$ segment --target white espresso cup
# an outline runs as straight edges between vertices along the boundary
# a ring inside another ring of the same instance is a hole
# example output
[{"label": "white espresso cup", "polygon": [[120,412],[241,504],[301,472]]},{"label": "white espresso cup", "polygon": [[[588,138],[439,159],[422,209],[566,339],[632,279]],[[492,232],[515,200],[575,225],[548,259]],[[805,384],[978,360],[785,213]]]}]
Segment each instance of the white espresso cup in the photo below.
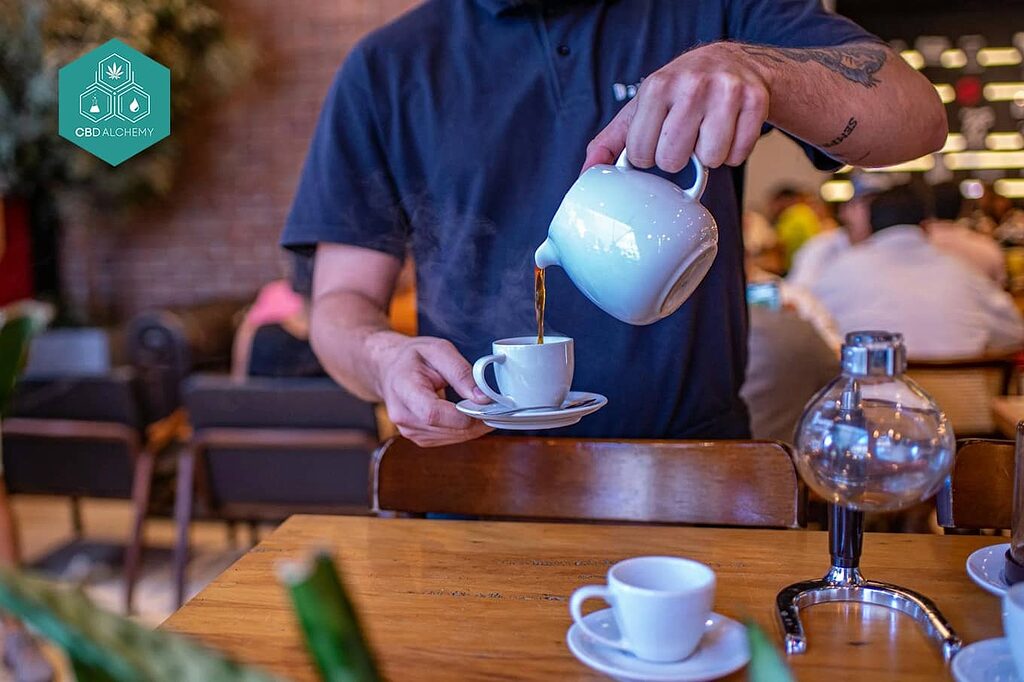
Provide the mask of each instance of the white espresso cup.
[{"label": "white espresso cup", "polygon": [[[704,632],[713,603],[716,580],[713,570],[705,564],[684,558],[661,556],[648,556],[624,560],[611,567],[607,575],[607,585],[588,585],[575,590],[570,601],[570,612],[576,624],[595,640],[610,647],[629,652],[642,659],[654,662],[675,662],[686,658],[695,650]],[[588,627],[582,616],[582,604],[593,597],[610,603],[620,634],[619,639],[612,639]]]},{"label": "white espresso cup", "polygon": [[[538,344],[533,336],[502,339],[492,343],[492,353],[477,360],[473,368],[473,376],[479,389],[497,403],[512,408],[557,407],[561,405],[570,391],[574,369],[574,348],[572,339],[564,337],[544,337],[544,344]],[[493,364],[498,391],[493,390],[486,380],[485,369]]]},{"label": "white espresso cup", "polygon": [[1019,676],[1024,678],[1024,583],[1018,583],[1010,587],[1003,598],[1002,613],[1004,632]]}]

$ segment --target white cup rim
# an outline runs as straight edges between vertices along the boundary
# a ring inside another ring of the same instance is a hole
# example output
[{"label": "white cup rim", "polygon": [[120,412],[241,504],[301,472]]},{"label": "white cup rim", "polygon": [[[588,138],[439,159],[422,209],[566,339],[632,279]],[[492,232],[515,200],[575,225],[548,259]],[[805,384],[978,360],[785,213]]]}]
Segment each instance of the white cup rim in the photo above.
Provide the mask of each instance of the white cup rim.
[{"label": "white cup rim", "polygon": [[[628,558],[619,562],[609,568],[607,576],[609,584],[614,583],[616,588],[632,593],[656,596],[678,596],[689,595],[716,586],[716,576],[714,570],[710,566],[695,560],[682,557],[660,555]],[[696,569],[696,574],[692,583],[680,589],[657,589],[639,586],[625,581],[615,574],[624,570],[631,564],[654,562],[680,564],[691,570]]]},{"label": "white cup rim", "polygon": [[536,335],[528,336],[511,337],[494,341],[493,347],[531,347],[552,346],[566,344],[572,342],[572,338],[561,336],[550,336],[544,335],[544,344],[537,344],[537,338]]}]

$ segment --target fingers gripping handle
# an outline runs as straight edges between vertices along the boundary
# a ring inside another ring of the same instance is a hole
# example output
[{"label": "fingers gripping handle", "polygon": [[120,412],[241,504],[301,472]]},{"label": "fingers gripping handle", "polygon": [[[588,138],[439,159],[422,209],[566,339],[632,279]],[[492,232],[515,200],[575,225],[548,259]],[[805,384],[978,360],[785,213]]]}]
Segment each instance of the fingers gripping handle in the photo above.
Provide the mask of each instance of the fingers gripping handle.
[{"label": "fingers gripping handle", "polygon": [[[686,195],[693,201],[699,201],[705,191],[708,179],[707,171],[705,167],[695,154],[691,156],[690,161],[694,168],[695,176],[693,185],[688,189],[683,190]],[[627,150],[624,148],[615,165],[616,167],[626,169],[633,169],[635,168],[629,161],[627,157]]]},{"label": "fingers gripping handle", "polygon": [[621,636],[617,639],[609,638],[588,627],[583,618],[582,611],[582,606],[585,601],[592,598],[601,599],[611,604],[611,593],[605,585],[586,585],[576,590],[570,598],[570,612],[575,623],[590,637],[610,647],[621,650],[628,650],[625,639]]},{"label": "fingers gripping handle", "polygon": [[473,376],[476,384],[481,391],[495,402],[510,408],[515,408],[518,406],[512,400],[492,389],[486,380],[485,373],[487,366],[493,363],[502,364],[505,360],[505,355],[493,354],[482,357],[475,362],[473,368]]}]

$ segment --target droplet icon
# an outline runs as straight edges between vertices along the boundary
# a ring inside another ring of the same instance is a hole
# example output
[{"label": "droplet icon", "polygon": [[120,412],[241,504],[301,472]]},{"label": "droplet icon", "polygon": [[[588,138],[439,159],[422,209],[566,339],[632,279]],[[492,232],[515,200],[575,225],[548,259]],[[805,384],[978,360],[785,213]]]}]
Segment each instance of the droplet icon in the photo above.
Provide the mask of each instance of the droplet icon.
[{"label": "droplet icon", "polygon": [[133,113],[137,112],[141,108],[137,98],[133,98],[133,99],[129,106],[129,110]]}]

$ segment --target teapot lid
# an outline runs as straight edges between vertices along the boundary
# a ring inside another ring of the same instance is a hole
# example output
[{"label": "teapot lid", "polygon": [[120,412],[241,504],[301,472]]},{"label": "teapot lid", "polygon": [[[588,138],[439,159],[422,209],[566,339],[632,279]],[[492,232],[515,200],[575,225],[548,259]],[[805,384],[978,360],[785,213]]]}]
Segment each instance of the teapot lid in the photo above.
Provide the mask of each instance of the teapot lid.
[{"label": "teapot lid", "polygon": [[858,331],[847,334],[842,349],[842,369],[844,373],[857,376],[896,376],[904,373],[906,369],[906,351],[902,334],[883,331]]}]

